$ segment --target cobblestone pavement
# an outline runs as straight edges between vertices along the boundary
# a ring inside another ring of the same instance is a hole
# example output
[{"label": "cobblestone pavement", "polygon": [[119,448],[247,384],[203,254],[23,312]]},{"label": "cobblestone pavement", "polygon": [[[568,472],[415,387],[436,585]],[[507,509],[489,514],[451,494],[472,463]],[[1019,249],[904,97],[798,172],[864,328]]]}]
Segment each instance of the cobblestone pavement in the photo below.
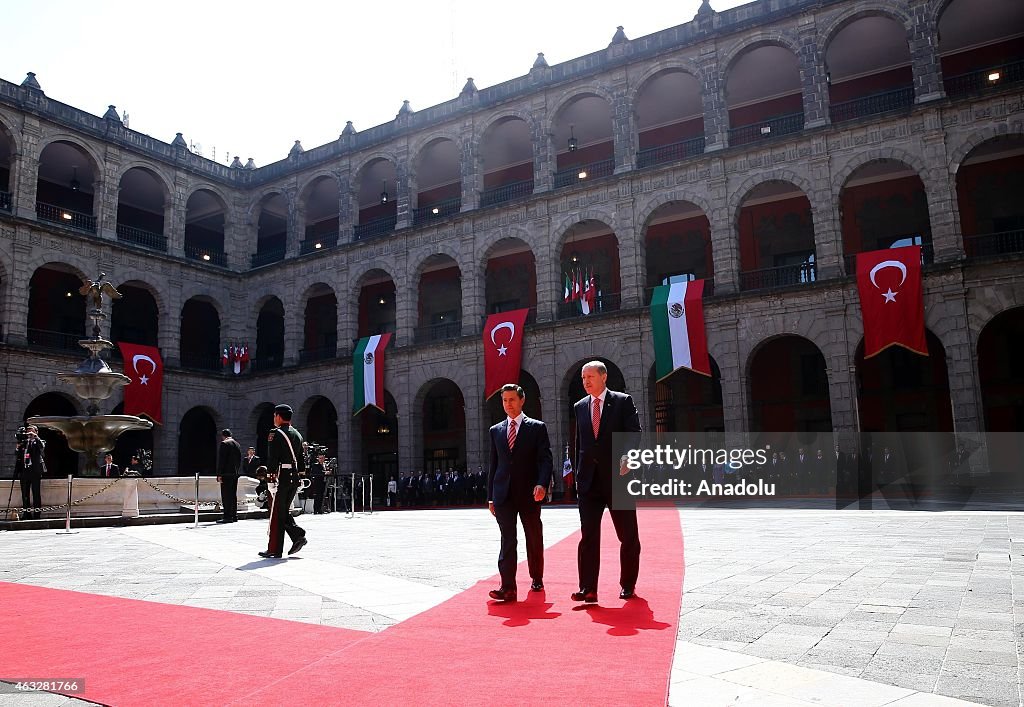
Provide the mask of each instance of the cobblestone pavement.
[{"label": "cobblestone pavement", "polygon": [[[697,508],[681,510],[687,567],[669,703],[681,705],[962,705],[955,698],[991,705],[1020,704],[1024,516],[1009,512],[940,512],[717,509]],[[255,556],[266,543],[266,521],[244,521],[229,525],[172,525],[86,529],[64,537],[51,530],[1,533],[0,580],[175,604],[182,604],[376,632],[434,605],[495,573],[499,537],[492,518],[483,509],[389,512],[351,518],[336,514],[299,518],[311,541],[298,562],[270,562]],[[553,545],[579,528],[575,508],[550,508],[544,514],[546,545]],[[71,700],[51,695],[9,696],[0,688],[0,705],[71,705]]]}]

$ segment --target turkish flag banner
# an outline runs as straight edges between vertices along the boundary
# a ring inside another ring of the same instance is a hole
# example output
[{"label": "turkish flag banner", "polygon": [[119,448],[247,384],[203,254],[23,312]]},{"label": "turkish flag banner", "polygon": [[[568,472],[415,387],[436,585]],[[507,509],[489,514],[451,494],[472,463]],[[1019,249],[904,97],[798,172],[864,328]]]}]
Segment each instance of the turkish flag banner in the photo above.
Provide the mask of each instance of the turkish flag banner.
[{"label": "turkish flag banner", "polygon": [[124,372],[131,380],[124,390],[124,415],[144,415],[153,421],[162,424],[162,414],[161,416],[163,365],[159,350],[155,347],[124,343],[118,343],[124,362]]},{"label": "turkish flag banner", "polygon": [[899,345],[921,355],[928,355],[924,323],[923,291],[921,275],[921,246],[907,246],[856,254],[857,283],[861,304],[864,333],[864,358],[871,358],[892,345]]},{"label": "turkish flag banner", "polygon": [[521,364],[523,332],[529,309],[521,309],[489,315],[485,324],[483,334],[485,373],[485,399],[489,399],[504,385],[510,383],[518,383]]}]

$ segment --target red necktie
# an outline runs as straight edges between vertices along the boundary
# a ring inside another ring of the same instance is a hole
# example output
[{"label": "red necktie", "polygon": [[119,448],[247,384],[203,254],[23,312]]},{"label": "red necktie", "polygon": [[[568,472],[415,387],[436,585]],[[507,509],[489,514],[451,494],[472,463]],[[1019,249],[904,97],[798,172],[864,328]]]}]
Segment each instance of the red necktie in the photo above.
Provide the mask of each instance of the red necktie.
[{"label": "red necktie", "polygon": [[600,398],[594,398],[592,405],[592,419],[593,433],[595,440],[597,439],[600,426],[600,402],[601,404]]},{"label": "red necktie", "polygon": [[509,423],[508,430],[508,446],[510,451],[513,449],[516,438],[516,422],[513,418]]}]

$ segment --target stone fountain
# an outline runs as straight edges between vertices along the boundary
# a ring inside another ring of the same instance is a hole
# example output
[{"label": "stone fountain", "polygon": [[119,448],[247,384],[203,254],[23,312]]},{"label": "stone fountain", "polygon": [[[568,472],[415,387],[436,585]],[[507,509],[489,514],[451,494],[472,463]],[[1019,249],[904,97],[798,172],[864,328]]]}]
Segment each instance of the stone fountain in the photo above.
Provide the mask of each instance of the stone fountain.
[{"label": "stone fountain", "polygon": [[128,384],[131,379],[122,374],[114,372],[99,354],[113,347],[111,342],[102,338],[100,322],[108,318],[102,309],[104,295],[116,300],[123,296],[110,283],[102,281],[106,274],[101,273],[97,281],[85,280],[79,293],[87,297],[89,309],[88,316],[93,321],[92,338],[80,340],[79,344],[91,353],[72,373],[57,375],[58,379],[73,386],[77,395],[88,403],[86,416],[59,417],[38,416],[27,420],[28,424],[60,431],[66,438],[70,449],[87,455],[87,469],[98,471],[98,460],[100,455],[112,450],[118,437],[126,431],[152,429],[152,421],[129,415],[99,415],[99,403],[109,398],[117,388]]}]

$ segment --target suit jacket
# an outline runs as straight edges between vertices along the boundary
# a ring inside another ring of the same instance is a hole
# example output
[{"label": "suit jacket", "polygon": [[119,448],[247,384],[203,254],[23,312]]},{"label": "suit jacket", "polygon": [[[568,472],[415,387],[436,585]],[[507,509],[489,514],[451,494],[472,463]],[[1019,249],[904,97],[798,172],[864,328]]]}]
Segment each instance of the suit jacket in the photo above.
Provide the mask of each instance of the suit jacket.
[{"label": "suit jacket", "polygon": [[510,499],[513,488],[518,490],[529,489],[528,498],[521,497],[513,500],[531,500],[534,487],[538,485],[547,488],[551,480],[553,463],[546,423],[524,416],[513,449],[508,449],[508,418],[490,428],[491,448],[490,469],[487,482],[488,500],[500,505]]},{"label": "suit jacket", "polygon": [[243,474],[256,479],[256,470],[262,465],[262,461],[258,455],[254,455],[251,460],[243,457],[242,462]]},{"label": "suit jacket", "polygon": [[603,488],[610,492],[613,473],[618,474],[619,460],[626,451],[638,447],[642,431],[636,406],[630,395],[608,389],[601,415],[598,437],[594,439],[591,412],[591,396],[587,395],[575,404],[577,465],[575,469],[577,493],[587,493],[597,478],[601,480]]},{"label": "suit jacket", "polygon": [[106,464],[101,465],[99,468],[101,476],[113,478],[116,478],[120,476],[120,468],[118,465],[111,463],[109,473],[107,472],[107,468]]},{"label": "suit jacket", "polygon": [[222,476],[237,475],[241,466],[242,454],[240,446],[237,441],[232,438],[222,439],[219,445],[218,452],[217,475]]},{"label": "suit jacket", "polygon": [[[18,444],[18,462],[16,478],[23,478],[32,479],[41,477],[47,473],[44,455],[45,441],[40,438],[36,438],[23,444]],[[28,453],[26,460],[26,448]]]}]

